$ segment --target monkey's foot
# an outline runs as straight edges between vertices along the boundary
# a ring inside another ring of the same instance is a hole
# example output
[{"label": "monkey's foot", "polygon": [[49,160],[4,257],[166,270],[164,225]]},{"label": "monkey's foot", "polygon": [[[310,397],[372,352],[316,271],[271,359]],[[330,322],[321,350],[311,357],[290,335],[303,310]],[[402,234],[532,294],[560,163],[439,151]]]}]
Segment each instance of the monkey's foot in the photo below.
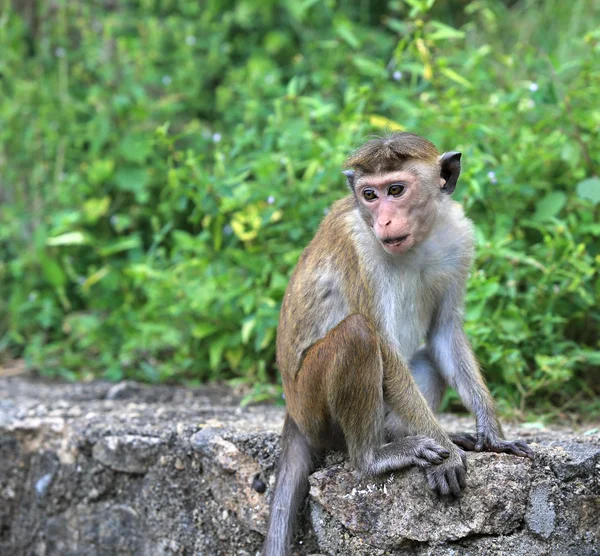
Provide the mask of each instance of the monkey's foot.
[{"label": "monkey's foot", "polygon": [[527,443],[521,440],[509,441],[498,439],[493,439],[482,437],[478,438],[475,434],[468,433],[449,434],[449,436],[452,442],[466,451],[505,453],[511,454],[522,457],[527,457],[534,460],[534,453]]}]

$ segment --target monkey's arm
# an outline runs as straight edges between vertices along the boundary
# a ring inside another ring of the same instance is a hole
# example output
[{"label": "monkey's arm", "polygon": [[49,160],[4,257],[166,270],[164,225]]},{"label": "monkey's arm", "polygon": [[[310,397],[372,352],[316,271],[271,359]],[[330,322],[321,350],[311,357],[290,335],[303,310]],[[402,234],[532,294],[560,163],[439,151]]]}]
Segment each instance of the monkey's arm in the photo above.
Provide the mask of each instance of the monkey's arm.
[{"label": "monkey's arm", "polygon": [[533,451],[524,441],[506,441],[496,413],[495,405],[484,380],[470,344],[464,332],[462,318],[462,295],[457,288],[449,290],[444,297],[435,318],[428,338],[429,348],[435,364],[450,386],[456,389],[466,408],[474,414],[476,419],[477,439],[474,447],[475,451],[487,451],[512,453],[519,456],[533,458]]}]

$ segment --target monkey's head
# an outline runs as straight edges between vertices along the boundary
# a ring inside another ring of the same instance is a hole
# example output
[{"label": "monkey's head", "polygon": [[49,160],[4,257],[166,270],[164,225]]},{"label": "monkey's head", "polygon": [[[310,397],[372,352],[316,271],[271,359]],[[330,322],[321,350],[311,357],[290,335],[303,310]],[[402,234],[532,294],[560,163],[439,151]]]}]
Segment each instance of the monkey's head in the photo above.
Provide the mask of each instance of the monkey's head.
[{"label": "monkey's head", "polygon": [[434,145],[426,139],[410,133],[397,133],[385,138],[373,139],[354,152],[346,161],[345,165],[349,170],[344,171],[362,217],[371,228],[384,249],[392,255],[404,253],[425,240],[434,227],[436,218],[450,194],[454,191],[460,172],[460,152],[447,152],[440,156]]}]

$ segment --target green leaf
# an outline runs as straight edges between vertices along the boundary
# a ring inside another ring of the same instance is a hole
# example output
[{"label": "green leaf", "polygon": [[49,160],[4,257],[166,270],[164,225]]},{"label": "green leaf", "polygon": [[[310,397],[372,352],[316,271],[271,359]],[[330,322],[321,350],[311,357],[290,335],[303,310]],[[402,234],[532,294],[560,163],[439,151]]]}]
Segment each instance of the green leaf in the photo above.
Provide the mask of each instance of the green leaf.
[{"label": "green leaf", "polygon": [[592,177],[579,182],[576,188],[577,193],[581,199],[588,199],[592,201],[592,203],[596,204],[600,203],[600,177]]},{"label": "green leaf", "polygon": [[565,206],[567,198],[564,192],[556,191],[545,195],[541,200],[536,203],[536,208],[534,216],[534,219],[540,221],[546,220],[557,216],[564,206]]},{"label": "green leaf", "polygon": [[256,324],[256,318],[252,317],[244,321],[242,326],[241,333],[242,344],[247,344],[249,341],[252,332]]},{"label": "green leaf", "polygon": [[145,136],[147,135],[135,134],[137,135],[128,135],[119,143],[119,152],[124,159],[130,162],[139,163],[143,163],[152,151],[152,135]]},{"label": "green leaf", "polygon": [[83,209],[86,215],[87,219],[90,223],[95,223],[99,219],[107,214],[110,206],[111,198],[108,196],[100,198],[92,198],[87,200],[83,205]]},{"label": "green leaf", "polygon": [[462,31],[449,26],[438,21],[431,21],[430,24],[435,30],[434,32],[428,34],[428,39],[435,41],[435,40],[446,39],[461,39],[465,37],[465,33]]},{"label": "green leaf", "polygon": [[387,78],[387,72],[381,63],[382,62],[377,61],[364,57],[360,56],[352,57],[352,62],[355,67],[360,71],[360,73],[366,76],[376,78]]},{"label": "green leaf", "polygon": [[113,174],[115,164],[112,159],[98,159],[100,160],[95,160],[91,163],[87,173],[89,181],[93,184],[102,184],[109,180]]},{"label": "green leaf", "polygon": [[121,238],[109,244],[104,246],[98,250],[99,253],[102,257],[106,257],[120,252],[126,251],[137,248],[141,246],[141,242],[139,237],[135,235]]},{"label": "green leaf", "polygon": [[336,34],[346,42],[351,48],[356,49],[360,48],[360,41],[356,37],[356,35],[349,24],[345,22],[341,22],[335,25],[335,30]]},{"label": "green leaf", "polygon": [[192,330],[192,335],[193,337],[201,340],[211,335],[220,329],[218,326],[211,323],[201,322],[196,324]]},{"label": "green leaf", "polygon": [[67,282],[66,276],[61,267],[56,261],[45,256],[41,256],[39,260],[44,275],[51,285],[57,288],[63,287]]},{"label": "green leaf", "polygon": [[212,342],[209,348],[209,361],[210,367],[212,371],[216,371],[221,363],[223,353],[227,340],[226,336],[222,336]]},{"label": "green leaf", "polygon": [[63,234],[53,237],[46,239],[46,245],[51,246],[78,245],[81,245],[87,243],[86,236],[82,232],[76,231]]},{"label": "green leaf", "polygon": [[135,194],[136,200],[142,203],[147,202],[149,195],[145,189],[149,178],[147,171],[145,169],[136,167],[124,167],[117,170],[114,179],[119,189]]},{"label": "green leaf", "polygon": [[449,68],[440,68],[440,72],[447,77],[453,81],[461,85],[470,89],[473,88],[473,84],[453,70]]}]

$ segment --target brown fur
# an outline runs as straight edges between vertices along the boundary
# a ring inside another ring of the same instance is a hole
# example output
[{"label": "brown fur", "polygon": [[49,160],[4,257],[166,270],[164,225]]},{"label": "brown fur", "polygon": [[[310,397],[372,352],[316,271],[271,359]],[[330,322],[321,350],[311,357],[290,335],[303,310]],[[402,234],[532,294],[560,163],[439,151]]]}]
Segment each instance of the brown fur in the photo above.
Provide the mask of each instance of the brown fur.
[{"label": "brown fur", "polygon": [[384,172],[395,169],[408,160],[416,160],[433,163],[437,161],[439,154],[434,145],[429,141],[419,136],[405,132],[392,134],[381,138],[374,138],[357,149],[346,159],[344,166],[369,174]]}]

